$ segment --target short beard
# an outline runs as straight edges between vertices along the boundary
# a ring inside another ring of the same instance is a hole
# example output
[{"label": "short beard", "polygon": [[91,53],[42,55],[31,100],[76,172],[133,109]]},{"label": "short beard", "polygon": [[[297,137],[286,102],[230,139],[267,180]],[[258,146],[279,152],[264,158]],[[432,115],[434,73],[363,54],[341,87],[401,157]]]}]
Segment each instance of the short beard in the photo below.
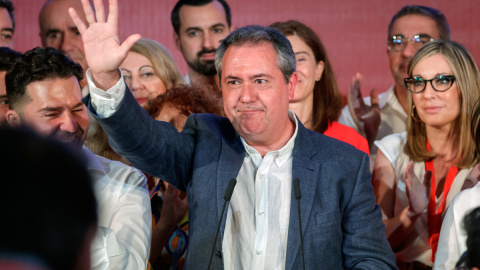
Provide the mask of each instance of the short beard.
[{"label": "short beard", "polygon": [[215,50],[208,50],[204,49],[197,53],[197,56],[195,60],[190,62],[191,61],[187,61],[188,66],[193,70],[198,73],[205,76],[213,76],[217,74],[217,72],[215,66],[215,61],[212,60],[210,61],[201,62],[200,58],[203,54],[210,53],[215,53]]}]

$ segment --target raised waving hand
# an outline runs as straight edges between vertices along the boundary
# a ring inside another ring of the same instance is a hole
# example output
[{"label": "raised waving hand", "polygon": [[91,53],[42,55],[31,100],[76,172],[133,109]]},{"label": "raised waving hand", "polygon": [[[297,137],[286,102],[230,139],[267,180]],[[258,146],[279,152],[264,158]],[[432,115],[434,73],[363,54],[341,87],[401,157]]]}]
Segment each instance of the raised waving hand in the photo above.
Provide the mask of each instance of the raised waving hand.
[{"label": "raised waving hand", "polygon": [[117,0],[109,0],[109,11],[108,18],[106,18],[104,6],[102,0],[94,0],[95,13],[93,10],[89,0],[81,0],[83,8],[88,24],[87,25],[81,20],[74,8],[69,8],[69,13],[72,19],[82,36],[87,63],[92,73],[93,80],[97,87],[106,91],[117,82],[120,77],[118,68],[126,57],[128,52],[135,42],[140,39],[140,34],[135,34],[130,36],[121,44],[118,34],[118,4]]}]

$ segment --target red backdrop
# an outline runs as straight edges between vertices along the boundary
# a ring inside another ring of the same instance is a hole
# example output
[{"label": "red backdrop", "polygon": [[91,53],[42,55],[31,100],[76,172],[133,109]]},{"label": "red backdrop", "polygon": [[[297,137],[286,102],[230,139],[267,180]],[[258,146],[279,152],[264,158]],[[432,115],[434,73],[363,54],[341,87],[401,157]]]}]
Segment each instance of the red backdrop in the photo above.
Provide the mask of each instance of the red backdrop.
[{"label": "red backdrop", "polygon": [[[480,15],[480,1],[464,0],[451,1],[447,0],[399,1],[371,0],[367,1],[349,0],[336,1],[316,0],[279,0],[275,1],[260,0],[227,0],[230,4],[232,12],[232,23],[236,27],[252,24],[267,25],[274,22],[295,19],[307,24],[318,34],[325,45],[332,62],[342,92],[346,93],[353,74],[359,71],[365,76],[362,91],[366,96],[372,87],[376,87],[382,92],[394,83],[390,73],[386,51],[387,27],[393,14],[406,4],[420,4],[434,7],[442,11],[449,21],[453,39],[465,45],[473,55],[476,60],[480,62]],[[120,7],[120,39],[124,39],[130,34],[139,33],[144,37],[156,40],[165,45],[173,55],[183,73],[186,73],[186,64],[173,41],[173,31],[170,21],[170,12],[177,0],[118,0]],[[38,14],[44,0],[13,0],[16,10],[17,27],[14,38],[16,50],[23,52],[41,44],[39,36]]]}]

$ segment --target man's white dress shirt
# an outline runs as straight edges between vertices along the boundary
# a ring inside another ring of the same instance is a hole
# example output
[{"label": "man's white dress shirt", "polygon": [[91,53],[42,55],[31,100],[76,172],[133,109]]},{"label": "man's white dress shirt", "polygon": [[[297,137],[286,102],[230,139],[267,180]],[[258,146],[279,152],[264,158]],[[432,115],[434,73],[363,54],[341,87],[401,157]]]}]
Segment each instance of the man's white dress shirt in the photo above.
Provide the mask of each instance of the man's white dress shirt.
[{"label": "man's white dress shirt", "polygon": [[87,169],[93,180],[94,193],[97,201],[98,217],[98,223],[97,234],[92,243],[91,250],[91,269],[146,269],[149,255],[152,222],[150,201],[145,176],[139,170],[116,161],[112,161],[94,154],[84,146],[82,150],[89,163]]}]

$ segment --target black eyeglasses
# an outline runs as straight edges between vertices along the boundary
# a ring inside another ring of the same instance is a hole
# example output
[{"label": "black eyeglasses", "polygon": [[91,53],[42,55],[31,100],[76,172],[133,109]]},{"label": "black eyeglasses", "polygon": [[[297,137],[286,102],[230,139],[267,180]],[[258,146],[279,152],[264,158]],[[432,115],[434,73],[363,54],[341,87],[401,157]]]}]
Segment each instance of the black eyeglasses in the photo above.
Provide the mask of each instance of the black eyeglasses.
[{"label": "black eyeglasses", "polygon": [[424,45],[429,42],[434,41],[434,39],[428,35],[424,34],[418,34],[411,38],[407,38],[401,35],[395,35],[390,38],[389,39],[387,43],[388,45],[388,49],[391,51],[397,51],[395,52],[403,51],[407,45],[408,42],[410,41],[415,49],[418,50]]},{"label": "black eyeglasses", "polygon": [[415,93],[419,93],[425,90],[428,81],[434,90],[439,92],[443,92],[451,88],[455,80],[455,76],[449,75],[441,75],[429,80],[425,80],[424,78],[418,77],[410,77],[405,79],[405,85],[409,91]]}]

